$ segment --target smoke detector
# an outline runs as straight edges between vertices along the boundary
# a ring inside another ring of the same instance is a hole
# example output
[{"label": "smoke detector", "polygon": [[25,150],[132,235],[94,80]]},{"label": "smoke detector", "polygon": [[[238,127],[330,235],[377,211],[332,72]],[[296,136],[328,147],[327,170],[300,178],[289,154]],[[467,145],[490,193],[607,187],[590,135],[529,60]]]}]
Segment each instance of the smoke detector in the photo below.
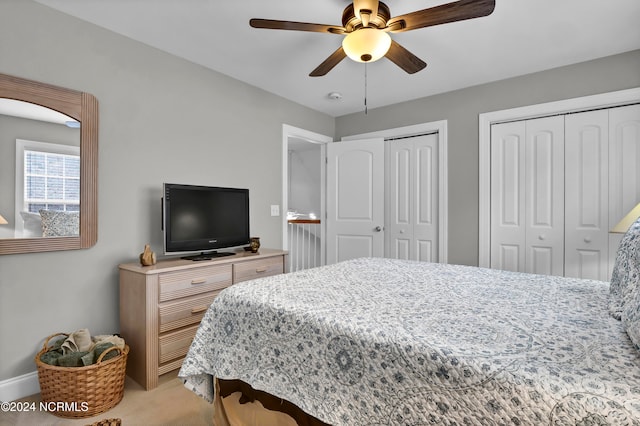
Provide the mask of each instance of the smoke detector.
[{"label": "smoke detector", "polygon": [[342,98],[342,94],[338,92],[331,92],[326,96],[330,99],[335,100],[341,100]]}]

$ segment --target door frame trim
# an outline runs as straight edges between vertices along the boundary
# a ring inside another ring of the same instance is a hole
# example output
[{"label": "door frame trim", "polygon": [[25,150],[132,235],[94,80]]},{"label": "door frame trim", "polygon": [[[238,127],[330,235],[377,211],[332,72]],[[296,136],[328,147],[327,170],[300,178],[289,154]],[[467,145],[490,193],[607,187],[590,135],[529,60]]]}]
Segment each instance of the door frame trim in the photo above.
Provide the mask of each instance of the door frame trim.
[{"label": "door frame trim", "polygon": [[[334,142],[332,137],[289,125],[284,123],[282,126],[282,205],[281,216],[282,238],[282,250],[288,250],[288,224],[287,220],[288,200],[288,143],[290,138],[302,139],[312,143],[321,144],[321,158],[326,158],[325,149],[327,143]],[[323,215],[326,208],[325,204],[326,194],[326,178],[325,180],[326,166],[321,167],[321,211]],[[321,263],[323,266],[325,262],[326,226],[326,221],[322,217],[321,224]]]},{"label": "door frame trim", "polygon": [[490,267],[490,223],[491,219],[490,212],[490,175],[491,171],[490,156],[491,125],[504,122],[524,120],[553,115],[572,113],[594,109],[616,107],[640,102],[640,87],[635,88],[544,103],[484,113],[479,114],[479,206],[478,267]]},{"label": "door frame trim", "polygon": [[415,136],[431,133],[438,133],[439,192],[438,197],[438,212],[439,216],[438,221],[438,263],[448,263],[448,131],[448,120],[438,121],[400,127],[342,137],[340,141],[346,141],[381,137],[385,139]]}]

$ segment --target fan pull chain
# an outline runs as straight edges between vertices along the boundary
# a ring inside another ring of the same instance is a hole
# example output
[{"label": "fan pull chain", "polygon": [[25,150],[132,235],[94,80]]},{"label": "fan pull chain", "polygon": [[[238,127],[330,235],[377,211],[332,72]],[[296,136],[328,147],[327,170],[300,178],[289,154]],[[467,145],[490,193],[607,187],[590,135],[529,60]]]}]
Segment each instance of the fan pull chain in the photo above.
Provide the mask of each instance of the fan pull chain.
[{"label": "fan pull chain", "polygon": [[365,62],[364,65],[364,99],[365,115],[369,114],[368,113],[367,98],[367,62]]}]

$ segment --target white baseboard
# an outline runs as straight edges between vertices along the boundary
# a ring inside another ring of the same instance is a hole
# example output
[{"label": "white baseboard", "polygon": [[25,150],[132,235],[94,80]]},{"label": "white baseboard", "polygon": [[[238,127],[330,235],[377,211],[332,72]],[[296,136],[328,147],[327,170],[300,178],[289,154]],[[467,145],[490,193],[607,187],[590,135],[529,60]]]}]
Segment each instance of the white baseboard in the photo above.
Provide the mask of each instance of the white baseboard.
[{"label": "white baseboard", "polygon": [[5,402],[11,401],[39,393],[40,391],[37,370],[20,376],[1,381],[0,382],[0,401]]}]

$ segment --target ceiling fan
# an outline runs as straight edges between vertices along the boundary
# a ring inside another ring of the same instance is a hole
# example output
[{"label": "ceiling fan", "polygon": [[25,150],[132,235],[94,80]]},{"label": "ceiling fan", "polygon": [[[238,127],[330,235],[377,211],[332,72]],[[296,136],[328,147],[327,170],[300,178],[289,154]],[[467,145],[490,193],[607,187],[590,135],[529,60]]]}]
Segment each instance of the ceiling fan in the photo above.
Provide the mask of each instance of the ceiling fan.
[{"label": "ceiling fan", "polygon": [[385,56],[410,75],[426,68],[426,63],[393,40],[388,33],[395,33],[491,15],[495,6],[495,0],[460,0],[391,18],[390,9],[386,4],[377,0],[354,0],[343,11],[342,26],[264,19],[250,19],[250,25],[255,28],[303,31],[345,35],[341,46],[314,70],[309,75],[313,77],[325,75],[347,56],[358,62],[372,62]]}]

